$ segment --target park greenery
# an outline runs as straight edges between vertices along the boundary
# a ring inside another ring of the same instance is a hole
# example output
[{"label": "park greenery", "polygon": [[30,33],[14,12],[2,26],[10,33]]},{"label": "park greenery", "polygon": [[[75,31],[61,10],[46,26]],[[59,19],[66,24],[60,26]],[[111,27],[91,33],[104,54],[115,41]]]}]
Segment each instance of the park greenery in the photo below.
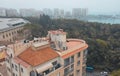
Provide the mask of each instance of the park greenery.
[{"label": "park greenery", "polygon": [[106,70],[111,71],[116,70],[120,68],[120,24],[106,24],[94,22],[86,22],[73,19],[50,19],[49,16],[43,15],[44,16],[40,16],[40,18],[31,18],[33,17],[26,18],[24,18],[28,20],[32,23],[26,25],[25,28],[27,28],[31,30],[32,37],[38,37],[45,36],[47,35],[47,31],[49,30],[62,29],[67,32],[67,38],[74,38],[83,39],[87,42],[89,46],[88,48],[87,63],[88,66],[92,66],[96,69],[101,70]]},{"label": "park greenery", "polygon": [[116,72],[116,70],[111,73],[110,75],[113,76],[120,76],[120,69],[118,70]]}]

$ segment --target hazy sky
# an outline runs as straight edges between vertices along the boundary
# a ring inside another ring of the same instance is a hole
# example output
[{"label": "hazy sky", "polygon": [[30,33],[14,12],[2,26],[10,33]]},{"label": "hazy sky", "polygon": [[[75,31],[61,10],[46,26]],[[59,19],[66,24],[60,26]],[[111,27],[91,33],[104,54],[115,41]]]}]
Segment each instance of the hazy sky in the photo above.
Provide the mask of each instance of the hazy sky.
[{"label": "hazy sky", "polygon": [[111,14],[115,13],[119,13],[120,15],[120,0],[0,0],[0,7],[11,8],[19,9],[22,8],[33,8],[37,9],[48,8],[59,8],[67,10],[71,10],[73,8],[88,8],[90,13],[104,13],[102,14],[113,13]]}]

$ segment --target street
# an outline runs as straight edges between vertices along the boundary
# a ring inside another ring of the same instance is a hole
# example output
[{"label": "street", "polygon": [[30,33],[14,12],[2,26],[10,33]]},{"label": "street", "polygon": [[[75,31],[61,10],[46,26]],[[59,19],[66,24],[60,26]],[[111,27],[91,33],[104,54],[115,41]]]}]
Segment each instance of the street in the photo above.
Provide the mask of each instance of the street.
[{"label": "street", "polygon": [[88,72],[87,72],[86,76],[104,76],[106,75],[101,75],[100,72],[90,72],[92,73]]}]

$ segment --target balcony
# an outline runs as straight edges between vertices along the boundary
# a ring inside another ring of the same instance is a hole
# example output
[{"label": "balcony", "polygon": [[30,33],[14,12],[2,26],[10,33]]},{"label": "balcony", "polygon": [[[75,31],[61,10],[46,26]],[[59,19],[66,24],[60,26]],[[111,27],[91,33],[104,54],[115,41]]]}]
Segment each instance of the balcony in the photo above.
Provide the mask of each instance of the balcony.
[{"label": "balcony", "polygon": [[49,76],[50,73],[60,68],[61,66],[61,64],[57,64],[53,66],[53,67],[46,70],[41,73],[38,73],[37,76]]},{"label": "balcony", "polygon": [[66,76],[70,73],[73,72],[74,68],[74,64],[72,64],[72,65],[64,69],[64,76]]},{"label": "balcony", "polygon": [[66,76],[70,73],[73,72],[74,69],[71,69],[69,70],[65,72],[64,71],[64,76]]},{"label": "balcony", "polygon": [[65,68],[67,66],[71,63],[69,62],[65,62],[64,65]]},{"label": "balcony", "polygon": [[64,60],[64,67],[68,66],[70,64],[74,63],[74,56],[72,56]]},{"label": "balcony", "polygon": [[56,69],[55,70],[61,67],[61,66],[62,65],[58,64],[54,67],[52,67]]}]

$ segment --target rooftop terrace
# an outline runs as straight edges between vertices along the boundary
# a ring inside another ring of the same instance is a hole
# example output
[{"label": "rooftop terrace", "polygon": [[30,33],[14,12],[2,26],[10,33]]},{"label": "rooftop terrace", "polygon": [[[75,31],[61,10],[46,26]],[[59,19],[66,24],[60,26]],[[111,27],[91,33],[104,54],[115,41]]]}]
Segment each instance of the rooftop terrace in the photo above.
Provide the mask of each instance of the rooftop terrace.
[{"label": "rooftop terrace", "polygon": [[88,46],[84,40],[78,39],[67,39],[67,43],[66,41],[67,46],[67,50],[63,51],[59,51],[58,53],[64,58],[66,58],[72,55],[74,55],[74,54],[79,52],[85,50]]}]

